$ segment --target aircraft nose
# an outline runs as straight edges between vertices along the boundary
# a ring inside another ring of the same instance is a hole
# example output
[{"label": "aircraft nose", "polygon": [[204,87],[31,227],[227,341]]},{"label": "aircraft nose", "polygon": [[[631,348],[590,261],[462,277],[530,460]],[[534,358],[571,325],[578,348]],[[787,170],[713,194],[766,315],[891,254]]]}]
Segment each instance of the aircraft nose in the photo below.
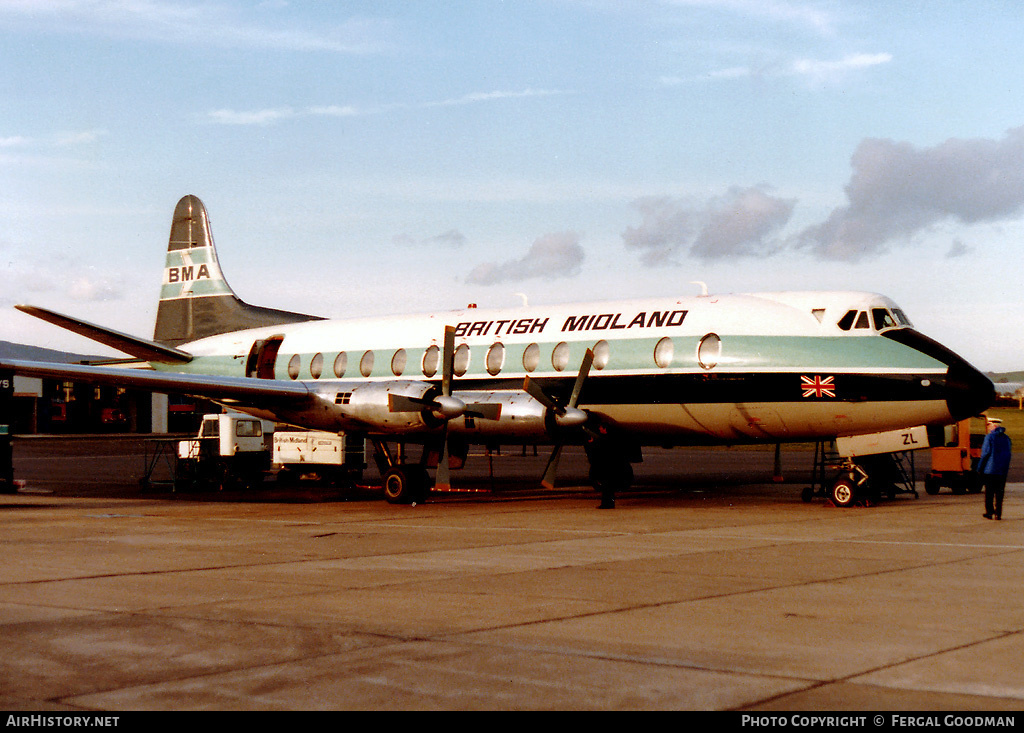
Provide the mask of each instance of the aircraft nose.
[{"label": "aircraft nose", "polygon": [[991,380],[954,352],[936,341],[912,329],[895,329],[882,334],[942,362],[948,367],[945,383],[945,393],[948,410],[954,421],[960,420],[977,415],[993,405],[996,397],[995,389]]},{"label": "aircraft nose", "polygon": [[988,377],[965,362],[961,364],[950,364],[946,383],[948,408],[954,419],[958,421],[978,414],[995,404],[996,395],[994,385]]}]

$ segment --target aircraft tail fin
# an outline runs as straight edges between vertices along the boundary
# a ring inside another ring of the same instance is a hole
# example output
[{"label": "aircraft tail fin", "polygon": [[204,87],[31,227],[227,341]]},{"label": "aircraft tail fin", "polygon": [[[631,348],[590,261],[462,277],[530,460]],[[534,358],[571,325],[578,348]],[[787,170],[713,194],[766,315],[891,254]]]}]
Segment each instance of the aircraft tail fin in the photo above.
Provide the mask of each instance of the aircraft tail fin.
[{"label": "aircraft tail fin", "polygon": [[279,324],[321,320],[320,317],[250,305],[238,298],[225,280],[218,261],[205,206],[197,196],[187,195],[178,202],[173,216],[153,341],[174,347],[186,342],[233,331]]}]

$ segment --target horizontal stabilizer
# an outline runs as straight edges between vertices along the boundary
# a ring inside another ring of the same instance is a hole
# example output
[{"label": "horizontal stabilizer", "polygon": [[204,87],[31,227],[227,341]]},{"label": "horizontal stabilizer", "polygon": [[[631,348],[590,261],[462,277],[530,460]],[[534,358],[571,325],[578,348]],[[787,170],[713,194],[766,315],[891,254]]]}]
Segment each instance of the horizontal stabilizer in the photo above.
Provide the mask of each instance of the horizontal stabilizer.
[{"label": "horizontal stabilizer", "polygon": [[173,364],[189,363],[193,357],[187,352],[151,341],[139,338],[38,307],[25,305],[15,305],[18,310],[76,333],[145,361]]}]

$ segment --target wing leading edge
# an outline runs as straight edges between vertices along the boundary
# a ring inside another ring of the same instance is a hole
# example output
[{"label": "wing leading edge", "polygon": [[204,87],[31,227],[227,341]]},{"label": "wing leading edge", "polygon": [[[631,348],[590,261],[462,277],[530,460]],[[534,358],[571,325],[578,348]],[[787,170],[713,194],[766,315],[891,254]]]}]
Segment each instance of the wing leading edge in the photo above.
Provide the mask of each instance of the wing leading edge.
[{"label": "wing leading edge", "polygon": [[135,388],[157,392],[184,394],[220,402],[254,406],[272,404],[277,407],[300,408],[310,405],[316,400],[315,394],[302,382],[282,382],[241,377],[229,377],[160,372],[143,369],[109,367],[12,360],[0,360],[0,370],[12,372],[21,376],[59,379]]}]

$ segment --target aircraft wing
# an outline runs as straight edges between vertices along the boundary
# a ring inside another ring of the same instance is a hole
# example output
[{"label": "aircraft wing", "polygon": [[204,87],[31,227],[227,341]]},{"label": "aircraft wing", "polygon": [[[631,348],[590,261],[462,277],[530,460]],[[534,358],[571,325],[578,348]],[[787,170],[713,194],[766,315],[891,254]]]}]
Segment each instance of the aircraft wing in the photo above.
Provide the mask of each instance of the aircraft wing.
[{"label": "aircraft wing", "polygon": [[187,352],[133,336],[35,306],[15,305],[18,310],[101,343],[148,362],[154,362],[178,364],[191,362],[193,356]]},{"label": "aircraft wing", "polygon": [[155,371],[144,369],[109,367],[14,360],[0,360],[0,370],[27,377],[39,377],[134,388],[157,392],[183,394],[218,401],[248,405],[257,404],[274,404],[278,406],[301,407],[315,401],[315,396],[304,383],[237,377],[214,376]]}]

